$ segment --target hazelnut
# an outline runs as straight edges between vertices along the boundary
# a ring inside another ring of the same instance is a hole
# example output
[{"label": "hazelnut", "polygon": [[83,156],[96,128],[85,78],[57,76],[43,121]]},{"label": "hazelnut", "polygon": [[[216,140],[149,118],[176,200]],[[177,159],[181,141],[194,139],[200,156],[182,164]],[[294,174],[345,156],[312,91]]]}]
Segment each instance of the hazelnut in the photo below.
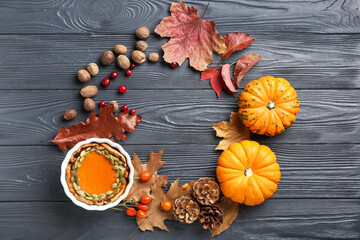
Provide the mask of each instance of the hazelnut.
[{"label": "hazelnut", "polygon": [[114,59],[114,53],[111,51],[106,51],[102,54],[101,59],[101,63],[104,65],[108,65],[112,63]]},{"label": "hazelnut", "polygon": [[89,63],[87,66],[87,70],[92,76],[96,76],[99,72],[99,69],[97,64],[95,63]]},{"label": "hazelnut", "polygon": [[138,50],[134,50],[136,51],[133,51],[131,55],[132,59],[135,63],[141,64],[141,63],[145,62],[146,58],[145,54],[142,52]]},{"label": "hazelnut", "polygon": [[153,52],[155,53],[150,53],[148,56],[149,61],[152,62],[158,62],[159,58],[159,57],[158,53],[157,53]]},{"label": "hazelnut", "polygon": [[98,91],[98,90],[97,86],[93,85],[88,85],[90,86],[87,86],[81,89],[80,92],[81,96],[85,98],[89,98],[94,96],[97,95]]},{"label": "hazelnut", "polygon": [[146,42],[142,40],[138,41],[137,41],[135,45],[136,49],[140,50],[141,51],[145,51],[148,47],[148,46],[147,42]]},{"label": "hazelnut", "polygon": [[95,102],[90,98],[86,98],[83,103],[83,106],[84,110],[89,112],[94,110],[95,108]]},{"label": "hazelnut", "polygon": [[125,70],[129,68],[130,66],[130,60],[124,55],[119,55],[117,59],[118,66],[123,69]]},{"label": "hazelnut", "polygon": [[149,29],[147,27],[141,26],[143,27],[139,27],[136,31],[136,36],[140,39],[145,39],[149,37],[150,33]]},{"label": "hazelnut", "polygon": [[91,79],[91,75],[90,74],[87,70],[83,69],[82,69],[78,71],[78,78],[81,82],[85,82],[84,83],[89,81]]},{"label": "hazelnut", "polygon": [[117,44],[119,45],[115,45],[114,48],[114,52],[119,55],[121,54],[125,54],[127,51],[127,47],[123,45]]},{"label": "hazelnut", "polygon": [[74,109],[68,109],[64,112],[63,117],[65,120],[69,120],[74,119],[77,115],[77,111]]},{"label": "hazelnut", "polygon": [[119,107],[118,103],[116,102],[118,101],[113,101],[115,100],[109,102],[112,103],[114,106],[114,112],[118,111]]}]

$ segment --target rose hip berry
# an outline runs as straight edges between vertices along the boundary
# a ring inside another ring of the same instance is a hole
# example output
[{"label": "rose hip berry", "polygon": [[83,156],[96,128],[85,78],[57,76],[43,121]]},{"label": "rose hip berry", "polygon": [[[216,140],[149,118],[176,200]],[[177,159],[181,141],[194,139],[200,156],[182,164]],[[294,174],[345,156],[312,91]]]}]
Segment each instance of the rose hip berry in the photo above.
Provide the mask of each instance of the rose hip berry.
[{"label": "rose hip berry", "polygon": [[129,70],[126,70],[125,74],[128,76],[132,75],[132,70],[128,69]]},{"label": "rose hip berry", "polygon": [[143,195],[140,200],[141,203],[143,204],[147,204],[151,202],[152,198],[151,197],[147,195]]},{"label": "rose hip berry", "polygon": [[102,80],[102,84],[104,87],[108,87],[110,84],[110,79],[109,78],[105,78]]},{"label": "rose hip berry", "polygon": [[180,65],[176,62],[172,62],[170,65],[170,69],[171,67],[173,69],[178,67]]},{"label": "rose hip berry", "polygon": [[130,69],[134,69],[135,68],[135,64],[131,64],[130,67]]},{"label": "rose hip berry", "polygon": [[136,110],[135,109],[131,109],[130,112],[131,115],[135,115],[136,114]]},{"label": "rose hip berry", "polygon": [[126,93],[127,89],[126,86],[122,85],[121,85],[118,90],[119,90],[119,92],[123,94]]},{"label": "rose hip berry", "polygon": [[118,77],[118,73],[116,72],[111,72],[110,77],[112,79],[116,79]]},{"label": "rose hip berry", "polygon": [[128,207],[130,208],[127,208],[126,213],[128,216],[136,216],[137,215],[137,211],[132,207]]},{"label": "rose hip berry", "polygon": [[121,109],[123,110],[121,111],[125,111],[123,112],[128,111],[128,106],[127,105],[123,105]]},{"label": "rose hip berry", "polygon": [[106,105],[105,101],[100,101],[99,104],[100,107],[105,107]]}]

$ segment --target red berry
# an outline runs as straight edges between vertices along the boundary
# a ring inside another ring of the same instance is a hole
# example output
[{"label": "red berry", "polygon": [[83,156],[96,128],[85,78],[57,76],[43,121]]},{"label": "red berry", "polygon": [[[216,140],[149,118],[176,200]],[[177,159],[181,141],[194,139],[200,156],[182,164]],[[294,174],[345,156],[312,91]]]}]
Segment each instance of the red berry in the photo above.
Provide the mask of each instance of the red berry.
[{"label": "red berry", "polygon": [[137,215],[137,211],[132,207],[130,207],[126,209],[126,214],[129,216],[133,216]]},{"label": "red berry", "polygon": [[130,112],[131,115],[135,115],[136,114],[136,110],[135,109],[131,109]]},{"label": "red berry", "polygon": [[104,87],[108,87],[110,84],[110,79],[109,78],[105,78],[102,80],[102,84]]},{"label": "red berry", "polygon": [[118,90],[119,90],[119,92],[123,94],[124,92],[125,94],[127,90],[126,86],[122,85],[121,85]]},{"label": "red berry", "polygon": [[151,176],[152,178],[152,173],[149,171],[143,171],[140,176],[140,179],[144,182],[150,180]]},{"label": "red berry", "polygon": [[131,64],[130,67],[130,69],[134,69],[135,68],[135,64]]},{"label": "red berry", "polygon": [[141,219],[145,219],[147,217],[145,211],[141,210],[138,210],[137,214],[137,218]]},{"label": "red berry", "polygon": [[122,111],[125,111],[123,112],[128,111],[128,106],[127,105],[123,105],[122,107]]},{"label": "red berry", "polygon": [[142,210],[146,212],[147,211],[149,210],[149,206],[146,204],[141,204],[139,203],[137,207],[139,209],[137,210]]},{"label": "red berry", "polygon": [[126,70],[125,74],[128,76],[132,75],[132,70],[128,69],[129,70]]},{"label": "red berry", "polygon": [[151,202],[152,198],[151,197],[147,195],[143,195],[140,200],[142,204],[149,204],[147,203]]},{"label": "red berry", "polygon": [[105,107],[106,105],[105,101],[100,101],[99,104],[100,107]]},{"label": "red berry", "polygon": [[172,62],[170,65],[170,69],[171,67],[173,69],[178,67],[180,65],[176,62]]},{"label": "red berry", "polygon": [[161,202],[161,208],[166,211],[170,211],[172,208],[172,203],[169,201],[165,201]]},{"label": "red berry", "polygon": [[116,79],[118,77],[118,73],[116,72],[111,72],[110,77],[112,79]]}]

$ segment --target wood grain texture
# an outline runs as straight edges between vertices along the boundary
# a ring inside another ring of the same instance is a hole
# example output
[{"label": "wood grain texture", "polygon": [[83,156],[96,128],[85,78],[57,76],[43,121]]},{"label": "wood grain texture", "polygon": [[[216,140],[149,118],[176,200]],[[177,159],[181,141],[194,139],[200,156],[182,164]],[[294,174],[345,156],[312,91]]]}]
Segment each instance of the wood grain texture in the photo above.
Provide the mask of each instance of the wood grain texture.
[{"label": "wood grain texture", "polygon": [[[352,239],[359,239],[360,235],[359,230],[360,226],[359,219],[360,206],[358,200],[326,200],[322,199],[288,200],[271,199],[262,205],[253,207],[242,207],[247,215],[242,215],[240,210],[238,217],[226,232],[213,239],[232,239],[236,236],[242,239]],[[43,203],[12,202],[8,203],[0,203],[0,239],[21,239],[25,240],[40,239],[104,239],[108,240],[127,239],[130,234],[136,227],[135,219],[127,216],[122,212],[111,210],[100,212],[86,211],[69,202],[63,203]],[[196,239],[210,239],[209,232],[201,229],[198,222],[188,225],[173,221],[167,221],[169,232],[156,229],[154,233],[149,231],[145,232],[138,231],[132,236],[136,239],[148,239],[156,237],[156,239],[184,239],[184,236],[196,236]]]},{"label": "wood grain texture", "polygon": [[[0,4],[0,32],[8,34],[20,33],[33,34],[53,33],[106,34],[123,34],[132,33],[140,26],[145,24],[153,30],[163,17],[169,15],[170,1],[163,0],[131,1],[125,1],[109,0],[105,1],[91,0],[79,0],[75,1],[67,0],[59,1],[51,0],[30,2],[26,1],[3,0]],[[290,5],[287,0],[250,1],[244,0],[239,1],[231,0],[226,0],[215,2],[211,1],[210,6],[205,15],[205,19],[216,20],[217,28],[222,35],[237,29],[246,32],[287,32],[300,33],[304,32],[329,33],[359,33],[359,2],[355,0],[320,0],[292,1]],[[189,5],[193,5],[198,8],[200,14],[204,11],[208,1],[183,1]]]},{"label": "wood grain texture", "polygon": [[[137,132],[128,133],[128,144],[216,144],[219,140],[211,126],[219,121],[228,120],[231,111],[237,111],[237,98],[228,96],[216,100],[213,90],[194,90],[190,91],[172,90],[165,91],[157,90],[128,90],[126,94],[121,95],[115,90],[99,91],[95,99],[97,103],[101,100],[108,102],[116,99],[120,105],[126,104],[131,108],[135,108],[143,118],[137,127]],[[1,134],[0,145],[16,145],[39,144],[39,142],[53,139],[62,125],[69,126],[79,121],[85,121],[89,114],[82,111],[82,99],[77,90],[48,90],[44,91],[38,90],[18,90],[6,91],[2,90],[0,94],[0,130]],[[360,90],[297,90],[301,107],[296,123],[284,133],[274,137],[254,136],[254,139],[267,143],[360,143],[359,129],[360,107]],[[69,108],[79,109],[78,118],[67,123],[62,118],[63,112]]]},{"label": "wood grain texture", "polygon": [[[282,177],[276,193],[273,197],[282,199],[287,198],[360,198],[360,165],[358,161],[358,154],[360,150],[360,145],[336,144],[311,145],[275,144],[267,144],[277,154],[277,160],[281,168]],[[60,167],[65,155],[55,146],[1,146],[0,151],[2,155],[0,162],[0,201],[69,201],[64,192],[59,180],[60,176]],[[180,177],[181,185],[204,176],[214,177],[220,151],[214,151],[215,145],[155,145],[123,145],[130,155],[134,152],[138,154],[143,162],[147,161],[151,150],[157,151],[164,149],[163,160],[168,163],[158,172],[162,175],[169,175],[169,183]]]},{"label": "wood grain texture", "polygon": [[[249,81],[267,75],[280,76],[290,81],[296,89],[307,88],[334,88],[351,89],[360,87],[360,71],[358,67],[360,63],[360,48],[358,48],[358,36],[349,34],[339,35],[305,34],[300,35],[289,33],[278,33],[274,34],[257,34],[251,35],[257,39],[250,47],[240,52],[235,53],[223,63],[231,63],[248,53],[255,52],[266,58],[277,58],[281,61],[260,61],[245,77],[240,87],[244,87]],[[0,89],[79,89],[82,85],[77,79],[77,71],[91,62],[98,62],[103,51],[110,49],[116,44],[120,43],[126,45],[129,49],[128,54],[129,58],[135,42],[134,35],[106,36],[89,36],[67,35],[60,37],[56,35],[28,35],[22,36],[0,35],[0,50],[1,54],[0,63]],[[117,89],[123,79],[131,89],[211,89],[209,81],[200,81],[200,73],[189,68],[186,61],[183,66],[173,70],[163,61],[155,64],[147,62],[137,66],[130,78],[125,77],[124,71],[119,69],[115,61],[112,65],[100,68],[100,74],[92,79],[89,83],[98,84],[113,71],[119,71],[119,77],[108,89]],[[168,40],[152,36],[147,40],[150,46],[145,53],[156,52],[162,53],[160,46]],[[214,53],[214,63],[210,66],[216,66],[219,59],[218,55]]]}]

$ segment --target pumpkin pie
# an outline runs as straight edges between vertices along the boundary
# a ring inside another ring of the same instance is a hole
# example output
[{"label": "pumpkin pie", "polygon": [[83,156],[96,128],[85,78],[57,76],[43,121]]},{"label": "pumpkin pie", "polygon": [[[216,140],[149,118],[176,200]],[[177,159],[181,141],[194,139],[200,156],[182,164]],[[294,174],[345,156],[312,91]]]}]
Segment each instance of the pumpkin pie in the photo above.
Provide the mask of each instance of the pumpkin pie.
[{"label": "pumpkin pie", "polygon": [[76,199],[89,205],[105,205],[115,201],[123,194],[128,183],[129,169],[125,156],[115,149],[105,143],[90,143],[81,146],[78,150],[73,153],[66,169],[66,180],[69,190],[74,196]]}]

